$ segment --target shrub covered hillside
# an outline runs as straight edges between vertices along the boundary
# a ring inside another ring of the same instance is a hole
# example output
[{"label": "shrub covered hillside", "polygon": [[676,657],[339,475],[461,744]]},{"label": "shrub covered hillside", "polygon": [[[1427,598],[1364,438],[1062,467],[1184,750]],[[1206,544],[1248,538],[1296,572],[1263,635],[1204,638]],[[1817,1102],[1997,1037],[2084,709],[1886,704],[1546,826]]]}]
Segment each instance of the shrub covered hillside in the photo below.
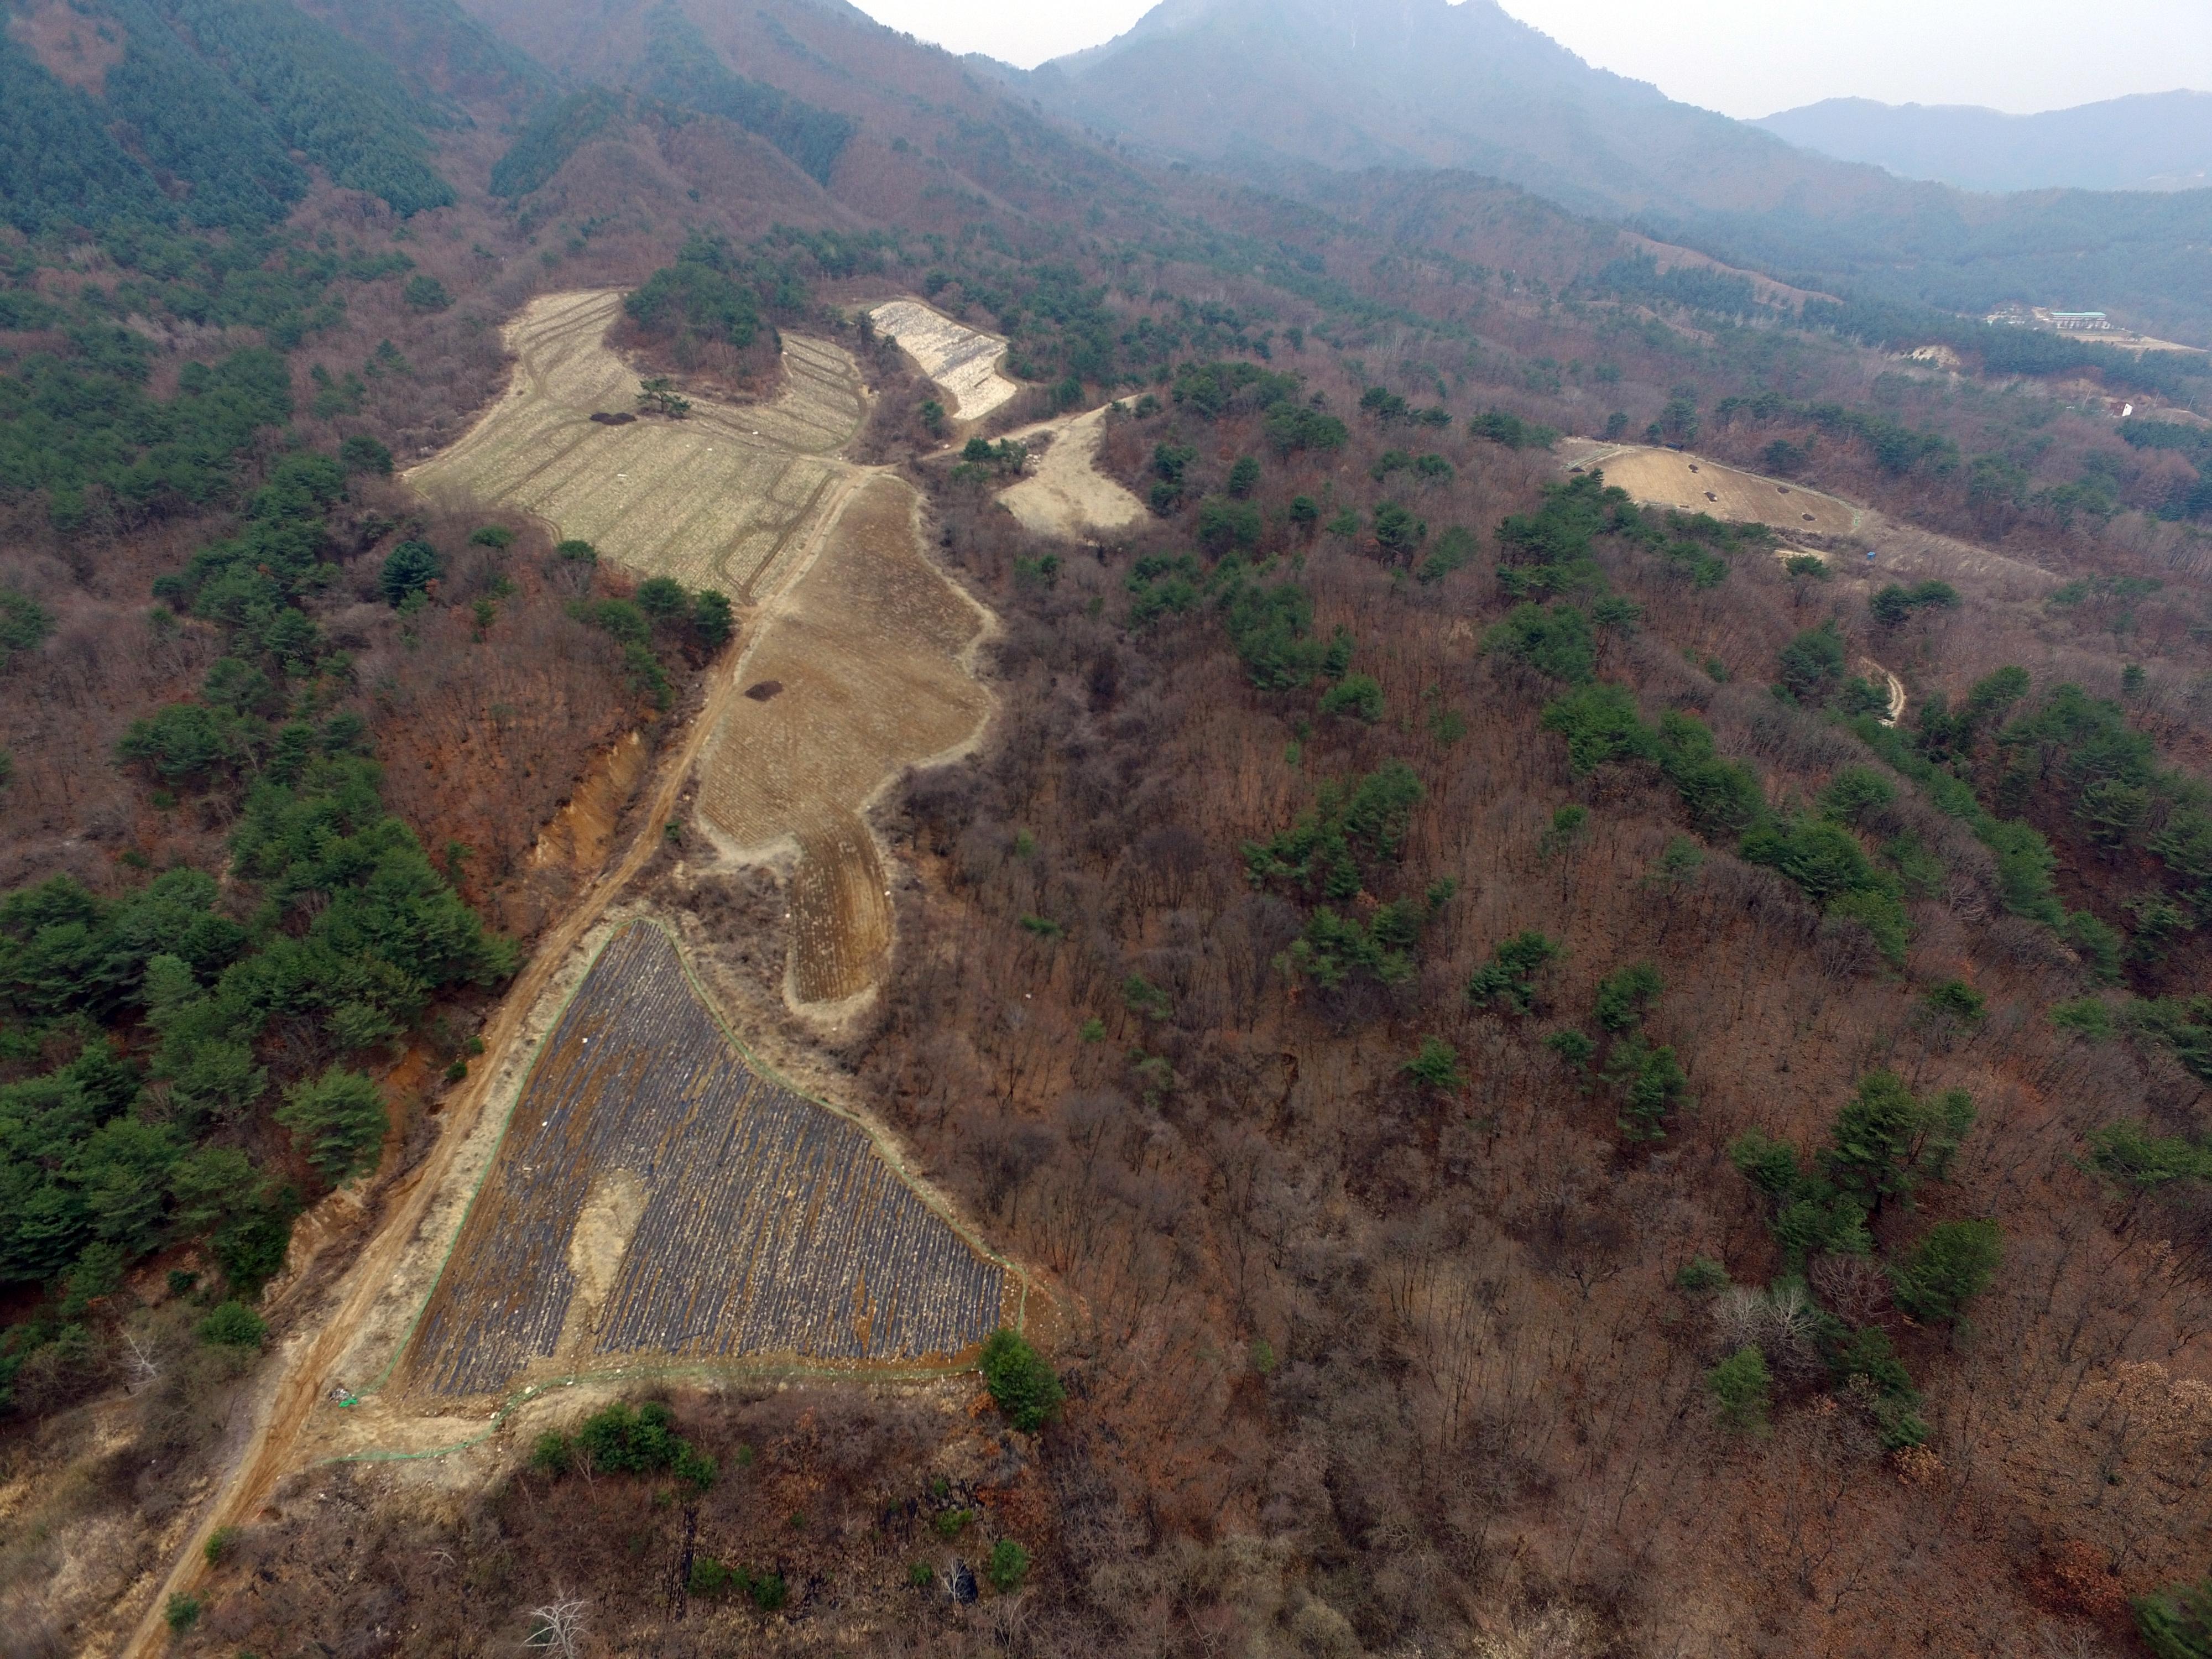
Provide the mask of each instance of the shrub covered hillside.
[{"label": "shrub covered hillside", "polygon": [[[885,1107],[1019,1248],[1064,1273],[1092,1314],[1065,1428],[1049,1432],[1067,1618],[1098,1642],[1150,1648],[1188,1607],[1232,1627],[1332,1621],[1373,1652],[1549,1631],[1559,1651],[2021,1652],[2129,1640],[2130,1602],[2203,1574],[2202,1384],[2202,971],[2172,969],[2206,915],[2193,858],[2206,707],[2176,662],[2146,674],[2070,625],[2075,606],[1966,589],[1898,618],[1723,527],[1638,511],[1595,475],[1547,485],[1458,409],[1426,425],[1349,382],[1185,370],[1107,441],[1164,516],[1121,556],[1043,566],[973,496],[949,501],[952,556],[1009,617],[1004,736],[987,764],[917,780],[898,823],[933,884],[915,902],[887,1022],[860,1063]],[[1911,667],[1917,708],[1893,731],[1854,684],[1863,651]],[[1260,1586],[1223,1540],[1201,1571],[1166,1540],[1250,1534],[1288,1551]],[[1336,423],[1305,447],[1278,439],[1285,409]]]}]

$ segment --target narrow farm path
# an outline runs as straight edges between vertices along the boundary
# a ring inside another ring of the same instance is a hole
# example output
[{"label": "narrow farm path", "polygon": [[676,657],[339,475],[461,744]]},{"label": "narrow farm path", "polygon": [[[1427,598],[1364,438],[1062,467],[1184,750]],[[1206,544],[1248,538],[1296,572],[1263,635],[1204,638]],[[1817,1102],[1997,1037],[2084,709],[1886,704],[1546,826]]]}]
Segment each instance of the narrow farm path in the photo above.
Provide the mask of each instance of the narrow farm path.
[{"label": "narrow farm path", "polygon": [[1902,680],[1894,672],[1877,663],[1869,664],[1886,681],[1889,695],[1887,708],[1881,724],[1893,728],[1904,716],[1907,704],[1906,690]]}]

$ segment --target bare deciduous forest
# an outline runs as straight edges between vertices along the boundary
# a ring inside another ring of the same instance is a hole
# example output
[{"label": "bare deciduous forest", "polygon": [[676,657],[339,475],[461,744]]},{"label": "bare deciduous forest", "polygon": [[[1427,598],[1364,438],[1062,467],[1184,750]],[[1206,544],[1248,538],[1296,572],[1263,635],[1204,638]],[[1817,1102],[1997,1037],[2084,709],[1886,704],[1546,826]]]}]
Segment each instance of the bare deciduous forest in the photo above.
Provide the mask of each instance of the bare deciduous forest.
[{"label": "bare deciduous forest", "polygon": [[[1336,173],[1293,195],[1164,166],[1052,121],[946,53],[815,7],[315,4],[215,48],[225,9],[88,0],[114,61],[72,56],[54,6],[0,40],[15,132],[190,107],[208,130],[105,150],[87,127],[78,185],[7,185],[0,281],[0,1655],[134,1651],[133,1626],[185,1653],[1469,1655],[1486,1659],[2206,1653],[2211,1485],[2212,376],[2115,352],[1882,340],[1856,305],[1650,242],[1471,174]],[[994,1250],[1051,1285],[1037,1340],[896,1382],[753,1369],[579,1395],[444,1456],[295,1468],[250,1516],[191,1545],[267,1395],[449,1128],[507,987],[605,868],[634,854],[636,902],[671,917],[770,1066],[875,1123]],[[671,822],[644,806],[753,633],[743,605],[619,571],[550,524],[419,501],[396,474],[456,440],[507,386],[500,327],[535,295],[591,289],[649,292],[615,331],[650,415],[773,392],[787,333],[832,341],[863,365],[871,404],[844,458],[921,490],[929,551],[996,619],[975,659],[996,710],[973,753],[901,776],[872,805],[896,941],[874,990],[827,1013],[785,983],[788,869],[723,864],[674,778]],[[1107,404],[1097,462],[1150,516],[1094,542],[1035,538],[994,498],[1030,462],[1003,435]],[[1861,509],[1854,534],[1817,536],[1635,503],[1602,477],[1616,444],[1712,459]],[[904,295],[1004,338],[1018,398],[972,428],[864,313]],[[286,100],[337,51],[357,52],[391,120],[327,153]]]}]

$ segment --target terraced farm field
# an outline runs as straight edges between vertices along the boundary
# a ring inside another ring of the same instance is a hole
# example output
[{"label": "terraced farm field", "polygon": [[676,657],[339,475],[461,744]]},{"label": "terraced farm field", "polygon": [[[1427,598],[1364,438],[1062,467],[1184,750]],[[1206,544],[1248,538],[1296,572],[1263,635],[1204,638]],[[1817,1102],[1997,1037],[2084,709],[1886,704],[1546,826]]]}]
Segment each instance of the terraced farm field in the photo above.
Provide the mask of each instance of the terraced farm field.
[{"label": "terraced farm field", "polygon": [[927,559],[916,530],[918,497],[894,475],[872,477],[846,506],[819,555],[764,617],[737,671],[749,694],[735,700],[702,754],[701,805],[708,823],[735,844],[740,856],[765,856],[793,839],[799,849],[793,890],[793,993],[800,1002],[835,1002],[871,984],[891,933],[879,854],[859,813],[878,788],[902,768],[958,749],[979,732],[991,707],[988,692],[969,672],[965,656],[988,623],[986,615]]},{"label": "terraced farm field", "polygon": [[1016,1316],[1019,1283],[918,1195],[862,1127],[750,1066],[699,996],[670,937],[650,923],[632,922],[612,938],[542,1047],[495,1161],[430,1299],[408,1352],[411,1384],[440,1395],[499,1394],[532,1366],[580,1370],[616,1357],[773,1358],[884,1365],[951,1359]]},{"label": "terraced farm field", "polygon": [[1838,498],[1732,468],[1698,455],[1639,446],[1604,446],[1584,442],[1577,447],[1562,446],[1562,454],[1574,470],[1601,469],[1607,483],[1626,489],[1639,503],[1708,514],[1729,522],[1762,522],[1781,531],[1835,536],[1854,535],[1863,527],[1868,514]]},{"label": "terraced farm field", "polygon": [[1007,348],[1006,340],[965,327],[915,300],[899,300],[879,306],[868,314],[879,333],[894,339],[954,401],[953,413],[963,421],[978,420],[1010,400],[1019,388],[998,371]]},{"label": "terraced farm field", "polygon": [[544,296],[532,301],[504,332],[518,366],[507,393],[457,443],[404,476],[421,494],[516,507],[555,525],[561,536],[592,541],[603,556],[638,572],[722,589],[743,603],[769,595],[787,574],[815,515],[848,468],[835,454],[858,429],[865,409],[861,378],[851,358],[834,346],[793,334],[783,337],[786,388],[771,404],[732,406],[700,398],[684,421],[645,416],[614,425],[592,421],[592,415],[629,415],[635,406],[638,374],[605,343],[620,312],[620,292],[589,291]]}]

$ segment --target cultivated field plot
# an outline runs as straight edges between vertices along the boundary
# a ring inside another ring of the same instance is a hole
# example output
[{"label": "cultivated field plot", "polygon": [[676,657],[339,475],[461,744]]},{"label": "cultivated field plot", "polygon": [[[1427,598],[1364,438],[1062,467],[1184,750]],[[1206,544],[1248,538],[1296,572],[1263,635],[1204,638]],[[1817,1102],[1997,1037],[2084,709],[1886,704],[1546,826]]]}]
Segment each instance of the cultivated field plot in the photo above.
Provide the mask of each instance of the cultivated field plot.
[{"label": "cultivated field plot", "polygon": [[800,855],[793,885],[793,991],[801,1002],[833,1002],[869,985],[890,933],[878,854],[858,814],[876,791],[902,768],[959,749],[979,732],[989,712],[989,695],[968,671],[965,655],[988,624],[984,614],[926,558],[917,532],[918,497],[901,479],[876,476],[850,500],[813,562],[764,617],[738,671],[750,694],[736,699],[702,753],[701,805],[708,823],[747,855],[763,855],[795,839]]},{"label": "cultivated field plot", "polygon": [[1006,340],[968,328],[915,300],[900,300],[880,306],[869,313],[878,332],[892,338],[920,364],[924,372],[954,399],[953,413],[963,421],[978,420],[1013,398],[1018,386],[1000,374],[997,366],[1007,349]]},{"label": "cultivated field plot", "polygon": [[562,537],[591,540],[604,556],[633,570],[720,589],[745,602],[773,592],[803,544],[811,521],[847,468],[834,454],[857,431],[864,410],[858,367],[837,348],[797,336],[784,337],[785,390],[770,404],[739,406],[699,399],[685,420],[644,417],[614,425],[592,421],[592,415],[627,416],[635,408],[638,374],[605,343],[620,312],[620,293],[594,290],[538,298],[505,331],[518,365],[509,392],[454,446],[404,475],[422,495],[519,507],[553,524]]},{"label": "cultivated field plot", "polygon": [[1624,489],[1640,503],[1703,514],[1727,522],[1762,522],[1779,530],[1823,535],[1850,536],[1863,527],[1866,514],[1836,497],[1734,469],[1698,455],[1646,447],[1583,447],[1578,453],[1563,447],[1571,465],[1581,470],[1602,470],[1607,483]]},{"label": "cultivated field plot", "polygon": [[1000,494],[999,500],[1031,532],[1075,540],[1114,534],[1148,520],[1146,505],[1116,481],[1099,472],[1095,463],[1107,409],[1103,408],[1066,420],[1010,434],[1021,441],[1049,432],[1053,441],[1027,477]]},{"label": "cultivated field plot", "polygon": [[860,1127],[750,1067],[695,990],[670,937],[649,923],[630,923],[608,944],[546,1042],[413,1340],[408,1364],[414,1384],[445,1395],[497,1394],[532,1365],[556,1358],[579,1370],[609,1356],[672,1356],[698,1360],[763,1357],[896,1364],[947,1359],[979,1343],[1000,1324],[1009,1277],[915,1194]]}]

